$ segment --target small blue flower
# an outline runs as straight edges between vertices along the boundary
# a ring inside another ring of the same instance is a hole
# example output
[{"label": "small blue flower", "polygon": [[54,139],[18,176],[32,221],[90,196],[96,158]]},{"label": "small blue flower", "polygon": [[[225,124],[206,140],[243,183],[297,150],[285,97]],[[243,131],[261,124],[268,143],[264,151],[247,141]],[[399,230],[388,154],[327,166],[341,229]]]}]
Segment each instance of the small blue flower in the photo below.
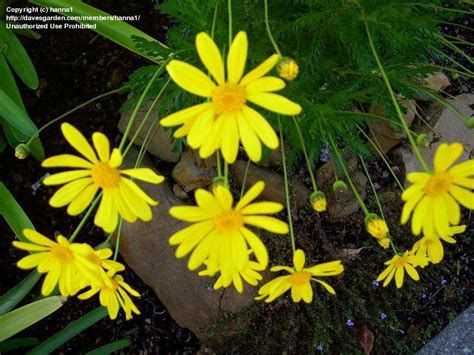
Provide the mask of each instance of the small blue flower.
[{"label": "small blue flower", "polygon": [[352,328],[354,325],[355,324],[352,319],[348,319],[345,324],[348,328]]},{"label": "small blue flower", "polygon": [[372,282],[373,286],[378,287],[380,286],[380,283],[376,280],[375,280]]},{"label": "small blue flower", "polygon": [[449,282],[445,279],[442,279],[441,281],[441,285],[446,286],[448,283]]},{"label": "small blue flower", "polygon": [[380,315],[380,319],[383,320],[387,319],[389,317],[385,314],[387,313],[381,312]]},{"label": "small blue flower", "polygon": [[422,296],[423,299],[425,299],[429,296],[425,293],[423,293]]},{"label": "small blue flower", "polygon": [[318,344],[318,346],[316,348],[317,351],[321,353],[323,352],[323,348],[322,344]]}]

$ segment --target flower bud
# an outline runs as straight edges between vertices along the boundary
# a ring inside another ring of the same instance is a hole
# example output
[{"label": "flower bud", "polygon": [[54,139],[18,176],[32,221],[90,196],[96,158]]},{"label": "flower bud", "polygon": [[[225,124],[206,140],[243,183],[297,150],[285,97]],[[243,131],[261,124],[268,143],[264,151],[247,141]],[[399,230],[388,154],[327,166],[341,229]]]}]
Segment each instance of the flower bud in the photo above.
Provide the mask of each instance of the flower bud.
[{"label": "flower bud", "polygon": [[229,188],[229,183],[227,179],[223,176],[218,176],[213,179],[212,188],[214,189],[218,186],[223,186],[227,188]]},{"label": "flower bud", "polygon": [[348,188],[345,182],[341,180],[337,180],[333,183],[332,188],[335,193],[342,193],[346,191],[347,191]]},{"label": "flower bud", "polygon": [[378,244],[384,248],[384,249],[388,249],[390,245],[390,239],[388,238],[382,238],[377,240]]},{"label": "flower bud", "polygon": [[427,134],[423,133],[420,133],[416,138],[416,144],[420,147],[424,148],[428,148],[429,146],[429,139]]},{"label": "flower bud", "polygon": [[365,226],[368,233],[372,236],[378,239],[382,239],[387,237],[388,233],[388,227],[385,221],[380,218],[377,214],[376,214],[371,213],[366,216],[365,221]]},{"label": "flower bud", "polygon": [[312,193],[310,197],[310,202],[313,208],[316,212],[322,212],[326,211],[327,203],[325,195],[322,191],[317,191],[313,193]]},{"label": "flower bud", "polygon": [[22,143],[18,145],[17,146],[15,149],[15,155],[17,158],[22,160],[27,158],[28,157],[30,153],[30,149],[28,146],[28,145]]},{"label": "flower bud", "polygon": [[283,57],[280,61],[277,66],[277,71],[280,77],[288,81],[290,81],[294,80],[297,76],[299,71],[299,67],[295,60],[289,57]]},{"label": "flower bud", "polygon": [[474,116],[471,116],[470,118],[465,121],[465,124],[467,128],[472,129],[474,128]]},{"label": "flower bud", "polygon": [[455,80],[459,79],[460,75],[457,73],[451,73],[451,77],[454,81]]}]

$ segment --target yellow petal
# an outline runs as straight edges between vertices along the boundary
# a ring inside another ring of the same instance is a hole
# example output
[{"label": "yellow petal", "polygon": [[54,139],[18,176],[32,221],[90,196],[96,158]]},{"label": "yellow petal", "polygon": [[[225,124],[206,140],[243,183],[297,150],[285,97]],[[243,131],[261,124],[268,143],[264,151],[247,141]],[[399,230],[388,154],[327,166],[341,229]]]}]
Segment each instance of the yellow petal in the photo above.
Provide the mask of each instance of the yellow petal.
[{"label": "yellow petal", "polygon": [[213,127],[215,115],[215,111],[211,108],[201,113],[194,123],[188,134],[187,139],[188,144],[191,148],[196,149],[200,147],[203,141],[208,139]]},{"label": "yellow petal", "polygon": [[412,172],[408,174],[407,175],[407,180],[412,183],[416,184],[418,183],[424,185],[430,178],[431,176],[432,175],[425,172]]},{"label": "yellow petal", "polygon": [[137,218],[136,214],[134,212],[131,208],[124,200],[120,192],[120,189],[113,189],[109,192],[111,192],[113,200],[118,212],[122,218],[126,221],[130,223],[132,223],[136,222]]},{"label": "yellow petal", "polygon": [[291,288],[291,295],[293,302],[297,303],[301,301],[302,296],[300,288],[300,286],[293,285]]},{"label": "yellow petal", "polygon": [[19,249],[29,251],[49,251],[50,249],[50,247],[43,246],[30,243],[21,242],[17,241],[14,241],[12,242],[13,246],[14,246]]},{"label": "yellow petal", "polygon": [[195,105],[185,109],[181,110],[163,118],[160,122],[161,125],[165,127],[171,127],[185,123],[191,119],[196,117],[206,110],[212,107],[212,103],[207,102],[201,104]]},{"label": "yellow petal", "polygon": [[258,66],[245,75],[240,82],[240,85],[245,86],[249,83],[258,79],[262,77],[268,73],[278,62],[280,58],[279,54],[274,54],[268,58]]},{"label": "yellow petal", "polygon": [[260,161],[262,154],[262,150],[260,141],[256,133],[247,120],[247,119],[240,111],[237,115],[238,127],[239,135],[243,146],[247,154],[252,161],[256,162]]},{"label": "yellow petal", "polygon": [[[204,243],[205,238],[209,238],[209,234],[205,234],[199,233],[200,234],[195,234],[190,236],[183,241],[178,247],[175,254],[177,258],[181,258],[187,255],[192,250],[200,243]],[[209,244],[204,244],[207,245]]]},{"label": "yellow petal", "polygon": [[434,161],[434,167],[436,172],[445,172],[454,162],[460,158],[463,152],[463,147],[461,144],[457,143],[450,144],[442,143],[438,148],[435,154]]},{"label": "yellow petal", "polygon": [[465,177],[474,176],[474,159],[470,160],[466,161],[459,164],[453,167],[449,170],[449,175],[455,178],[461,177],[459,178]]},{"label": "yellow petal", "polygon": [[217,200],[221,207],[224,211],[227,211],[231,209],[233,204],[233,197],[229,189],[228,188],[221,185],[218,185],[214,190],[214,194]]},{"label": "yellow petal", "polygon": [[46,256],[50,255],[50,253],[48,252],[44,252],[40,253],[35,253],[22,258],[17,262],[17,266],[22,269],[31,269],[37,267],[40,263],[44,261]]},{"label": "yellow petal", "polygon": [[305,269],[305,271],[310,272],[312,275],[317,276],[333,276],[341,274],[344,270],[344,268],[340,260],[335,260],[337,261],[328,262],[319,264]]},{"label": "yellow petal", "polygon": [[253,81],[247,84],[245,88],[247,95],[251,95],[266,92],[272,92],[282,90],[286,86],[285,82],[281,79],[276,77],[266,76],[268,77],[263,77]]},{"label": "yellow petal", "polygon": [[427,217],[427,214],[430,213],[430,200],[431,200],[428,196],[424,196],[416,207],[412,218],[412,233],[415,235],[419,235],[422,229],[423,224],[424,224]]},{"label": "yellow petal", "polygon": [[258,181],[246,192],[242,198],[237,204],[235,208],[236,212],[242,209],[249,204],[259,196],[264,189],[266,184],[262,181]]},{"label": "yellow petal", "polygon": [[459,187],[464,187],[470,189],[474,189],[474,179],[470,178],[466,178],[458,177],[454,179],[454,182],[455,184],[461,186]]},{"label": "yellow petal", "polygon": [[253,215],[255,216],[244,216],[244,223],[252,225],[269,231],[278,234],[287,234],[289,230],[287,224],[275,218],[266,216],[259,216]]},{"label": "yellow petal", "polygon": [[91,175],[91,171],[89,170],[71,170],[73,171],[68,171],[55,174],[49,176],[44,179],[43,182],[46,185],[57,185],[67,183],[71,181],[79,179]]},{"label": "yellow petal", "polygon": [[164,177],[155,173],[152,169],[146,168],[135,168],[131,169],[121,170],[121,173],[134,178],[150,183],[154,184],[158,184],[164,181]]},{"label": "yellow petal", "polygon": [[121,179],[120,183],[122,184],[126,184],[137,196],[139,198],[143,200],[150,205],[154,206],[157,205],[157,201],[154,200],[139,187],[136,183],[131,180],[127,179],[123,178],[125,179]]},{"label": "yellow petal", "polygon": [[[408,221],[411,214],[413,210],[420,200],[424,195],[424,191],[421,189],[412,190],[412,191],[416,191],[412,194],[410,194],[410,198],[404,201],[406,201],[403,207],[401,217],[401,224],[405,224]],[[413,186],[406,190],[405,191],[405,192],[411,189],[411,188],[415,188],[418,186]],[[402,200],[403,198],[403,193],[402,195]]]},{"label": "yellow petal", "polygon": [[453,185],[449,188],[449,193],[462,205],[467,208],[473,210],[474,208],[474,193],[469,191],[466,189]]},{"label": "yellow petal", "polygon": [[81,132],[74,127],[68,123],[62,123],[61,128],[62,132],[69,144],[90,161],[94,163],[98,161],[95,153],[91,146]]},{"label": "yellow petal", "polygon": [[97,192],[98,186],[92,184],[87,187],[74,198],[68,207],[67,213],[73,216],[77,216],[81,213],[89,206]]},{"label": "yellow petal", "polygon": [[62,207],[68,204],[77,196],[89,185],[92,183],[92,179],[88,178],[83,178],[71,182],[65,185],[56,191],[54,195],[50,198],[49,202],[52,207]]},{"label": "yellow petal", "polygon": [[403,284],[404,278],[404,267],[402,266],[398,267],[396,267],[395,278],[396,286],[397,288],[401,288]]},{"label": "yellow petal", "polygon": [[258,93],[256,94],[248,95],[247,98],[249,101],[266,109],[273,112],[285,115],[291,115],[289,116],[297,115],[301,113],[302,109],[300,105],[291,101],[283,96],[271,93]]},{"label": "yellow petal", "polygon": [[98,226],[104,229],[104,231],[109,232],[109,233],[115,230],[118,222],[118,214],[117,209],[113,201],[113,197],[110,191],[104,189],[102,198],[99,207],[95,216],[94,223]]},{"label": "yellow petal", "polygon": [[248,45],[247,36],[244,31],[240,31],[235,37],[231,44],[227,58],[228,82],[235,83],[239,82],[244,72],[247,58]]},{"label": "yellow petal", "polygon": [[197,205],[208,213],[211,217],[215,217],[217,215],[222,213],[223,211],[222,207],[216,199],[215,196],[208,191],[203,189],[197,189],[195,192],[195,198]]},{"label": "yellow petal", "polygon": [[283,205],[279,203],[273,202],[257,202],[259,203],[254,203],[247,206],[243,208],[240,212],[243,214],[249,215],[258,214],[273,214],[282,211],[283,207]]},{"label": "yellow petal", "polygon": [[202,144],[199,151],[199,154],[201,158],[205,159],[209,157],[220,147],[222,140],[222,132],[225,121],[225,115],[221,115],[215,120],[211,133],[208,138]]},{"label": "yellow petal", "polygon": [[327,283],[321,280],[316,279],[312,279],[315,281],[321,284],[330,294],[335,295],[336,293],[334,289]]},{"label": "yellow petal", "polygon": [[102,162],[108,162],[110,155],[110,144],[108,139],[104,134],[99,132],[95,132],[92,136],[94,146],[99,158]]},{"label": "yellow petal", "polygon": [[46,246],[51,247],[55,246],[56,244],[55,242],[45,236],[34,230],[27,228],[23,230],[23,233],[26,238],[32,242],[37,244]]},{"label": "yellow petal", "polygon": [[177,245],[181,243],[186,239],[192,236],[199,234],[203,236],[209,234],[212,229],[214,228],[214,224],[212,220],[200,222],[191,225],[188,227],[181,229],[172,235],[169,240],[170,245]]},{"label": "yellow petal", "polygon": [[409,276],[414,280],[417,281],[420,279],[419,276],[419,275],[415,268],[409,264],[405,264],[404,267]]},{"label": "yellow petal", "polygon": [[214,218],[204,210],[199,207],[193,206],[174,206],[170,208],[169,213],[172,217],[188,222],[199,222],[205,220],[212,219],[210,218]]},{"label": "yellow petal", "polygon": [[302,270],[304,268],[305,260],[305,255],[303,250],[299,249],[297,249],[294,254],[293,257],[293,263],[294,267],[297,272]]},{"label": "yellow petal", "polygon": [[227,114],[224,119],[224,123],[222,135],[221,149],[223,157],[227,163],[231,164],[235,162],[238,153],[239,143],[239,134],[236,116],[235,114]]},{"label": "yellow petal", "polygon": [[224,237],[230,238],[231,251],[230,253],[232,257],[232,261],[235,268],[239,270],[243,270],[247,264],[249,260],[249,254],[246,241],[242,234],[238,230],[230,235]]},{"label": "yellow petal", "polygon": [[242,110],[243,115],[247,118],[247,122],[251,125],[253,129],[263,143],[264,144],[271,149],[276,149],[279,145],[279,140],[275,132],[272,127],[262,115],[258,112],[248,106],[244,106]]},{"label": "yellow petal", "polygon": [[204,32],[200,32],[196,37],[196,46],[198,54],[201,60],[209,72],[219,84],[223,84],[225,80],[224,65],[221,53],[215,43],[209,35]]},{"label": "yellow petal", "polygon": [[257,260],[260,266],[264,269],[268,266],[268,253],[266,248],[260,238],[247,228],[243,227],[240,230],[242,234],[245,238],[251,249],[254,253]]},{"label": "yellow petal", "polygon": [[434,203],[433,209],[435,226],[437,231],[439,235],[449,235],[449,228],[448,213],[445,202],[445,198],[444,200],[442,196],[436,199],[436,203]]},{"label": "yellow petal", "polygon": [[129,186],[125,184],[121,184],[119,188],[124,203],[128,205],[137,217],[144,221],[150,221],[152,217],[152,213],[151,209],[145,200],[144,200],[132,190],[131,190]]},{"label": "yellow petal", "polygon": [[175,83],[183,89],[198,96],[205,97],[211,97],[212,93],[216,86],[208,76],[194,66],[184,62],[176,60],[172,60],[166,67],[167,71]]},{"label": "yellow petal", "polygon": [[57,267],[52,268],[47,274],[43,282],[42,288],[41,292],[43,296],[48,296],[54,289],[58,283],[61,270],[61,264],[58,263]]},{"label": "yellow petal", "polygon": [[42,163],[42,167],[62,167],[85,168],[90,168],[94,165],[92,163],[80,157],[74,155],[68,154],[62,154],[45,159]]}]

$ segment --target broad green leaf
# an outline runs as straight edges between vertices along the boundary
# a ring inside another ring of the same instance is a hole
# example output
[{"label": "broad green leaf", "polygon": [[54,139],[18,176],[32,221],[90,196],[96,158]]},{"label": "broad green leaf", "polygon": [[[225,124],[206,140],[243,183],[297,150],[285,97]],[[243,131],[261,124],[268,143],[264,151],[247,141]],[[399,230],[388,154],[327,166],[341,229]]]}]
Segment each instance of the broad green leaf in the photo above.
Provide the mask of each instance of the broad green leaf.
[{"label": "broad green leaf", "polygon": [[34,229],[34,227],[32,223],[26,214],[10,192],[2,182],[0,182],[0,213],[5,219],[8,224],[19,240],[25,242],[29,241],[23,236],[23,230],[27,228]]},{"label": "broad green leaf", "polygon": [[15,103],[3,90],[0,90],[0,116],[10,125],[29,137],[33,136],[37,132],[37,128],[25,112],[19,107]]},{"label": "broad green leaf", "polygon": [[6,22],[0,19],[0,37],[2,37],[2,41],[7,45],[5,53],[6,58],[22,81],[31,89],[37,89],[39,83],[37,74],[34,66],[23,45],[12,31],[6,29]]},{"label": "broad green leaf", "polygon": [[18,284],[6,293],[0,297],[0,315],[4,314],[10,311],[15,308],[17,304],[19,304],[30,291],[34,287],[41,277],[41,273],[40,275],[36,270],[32,272],[24,279]]},{"label": "broad green leaf", "polygon": [[86,355],[106,355],[122,349],[131,345],[131,340],[129,339],[123,339],[118,341],[110,343],[86,353]]},{"label": "broad green leaf", "polygon": [[60,296],[53,296],[42,300],[31,303],[0,316],[0,341],[3,341],[34,324],[56,311],[64,304],[64,298]]},{"label": "broad green leaf", "polygon": [[[143,40],[159,44],[159,45],[168,50],[168,47],[160,42],[129,24],[123,21],[88,21],[84,20],[78,22],[82,24],[89,24],[98,26],[94,30],[94,31],[127,49],[136,53],[154,62],[158,62],[158,60],[139,47],[136,42],[132,39],[133,36],[142,38]],[[65,16],[110,16],[109,14],[77,0],[30,0],[31,3],[48,8],[65,9],[72,9],[72,12],[60,13]]]},{"label": "broad green leaf", "polygon": [[0,54],[0,78],[3,78],[0,81],[0,90],[3,90],[16,104],[19,107],[25,112],[27,112],[23,102],[21,95],[17,86],[13,75],[8,64],[4,55]]},{"label": "broad green leaf", "polygon": [[45,153],[44,148],[39,137],[35,137],[29,145],[29,147],[31,151],[32,156],[36,159],[40,161],[44,160],[45,156]]},{"label": "broad green leaf", "polygon": [[41,355],[50,353],[83,331],[107,316],[107,309],[104,307],[98,307],[83,316],[76,321],[72,322],[63,329],[28,352],[27,355]]},{"label": "broad green leaf", "polygon": [[5,352],[7,352],[21,348],[35,345],[39,343],[39,340],[36,338],[16,338],[12,339],[9,339],[2,342],[0,342],[0,353]]}]

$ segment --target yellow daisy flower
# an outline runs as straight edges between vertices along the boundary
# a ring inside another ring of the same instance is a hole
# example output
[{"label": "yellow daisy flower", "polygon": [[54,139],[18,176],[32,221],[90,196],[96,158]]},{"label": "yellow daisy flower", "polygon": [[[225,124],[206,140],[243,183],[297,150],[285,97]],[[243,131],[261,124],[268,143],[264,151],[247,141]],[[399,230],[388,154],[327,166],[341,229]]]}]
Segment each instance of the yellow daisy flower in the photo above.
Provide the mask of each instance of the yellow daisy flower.
[{"label": "yellow daisy flower", "polygon": [[274,54],[244,76],[248,45],[246,33],[241,31],[236,36],[231,44],[227,58],[227,78],[225,74],[224,61],[219,49],[210,36],[203,32],[196,35],[196,46],[199,57],[212,78],[194,66],[178,60],[173,60],[165,67],[173,81],[184,90],[208,100],[204,103],[193,106],[167,116],[160,121],[163,126],[168,127],[182,125],[174,134],[176,138],[187,136],[187,142],[194,149],[198,149],[201,157],[206,158],[212,155],[217,149],[221,149],[224,159],[229,163],[233,163],[237,156],[240,140],[251,161],[260,161],[262,152],[261,142],[271,149],[277,149],[279,142],[276,133],[263,116],[247,104],[251,103],[283,115],[298,115],[301,111],[301,106],[273,92],[284,89],[285,83],[282,79],[271,76],[264,76],[279,62],[279,56]]},{"label": "yellow daisy flower", "polygon": [[91,262],[96,265],[101,276],[97,276],[97,274],[92,274],[86,271],[82,273],[82,278],[80,281],[80,289],[90,285],[95,280],[99,277],[106,278],[106,272],[112,271],[115,272],[119,272],[125,270],[125,266],[121,263],[108,259],[113,255],[113,251],[109,248],[102,248],[104,249],[96,250],[92,249],[86,256],[87,260]]},{"label": "yellow daisy flower", "polygon": [[330,294],[335,294],[334,290],[330,285],[323,281],[316,278],[315,277],[340,275],[343,272],[344,268],[340,260],[319,264],[308,268],[304,268],[305,260],[305,255],[303,250],[299,249],[294,253],[293,260],[294,267],[280,266],[271,267],[272,272],[284,270],[290,273],[289,275],[279,276],[262,286],[258,292],[257,300],[265,299],[265,302],[271,302],[286,292],[291,289],[291,297],[294,302],[299,302],[302,300],[307,303],[311,303],[313,299],[313,293],[311,281],[315,281],[321,284]]},{"label": "yellow daisy flower", "polygon": [[31,243],[15,241],[12,244],[17,248],[34,253],[25,257],[18,261],[17,266],[22,269],[30,269],[37,268],[38,273],[47,273],[43,283],[41,293],[45,296],[49,295],[58,284],[61,295],[65,297],[73,295],[79,291],[80,287],[79,282],[82,277],[83,272],[94,276],[98,271],[98,266],[87,259],[87,255],[93,251],[92,247],[86,244],[71,243],[60,234],[57,238],[57,243],[41,234],[31,229],[24,229],[23,234]]},{"label": "yellow daisy flower", "polygon": [[434,172],[414,172],[407,174],[407,180],[414,184],[402,193],[402,199],[405,203],[402,211],[401,224],[407,223],[413,211],[411,226],[413,234],[418,235],[422,232],[427,236],[435,235],[444,236],[449,235],[449,226],[459,224],[461,216],[459,203],[469,209],[474,209],[474,167],[474,160],[468,160],[452,167],[454,162],[462,156],[463,146],[458,143],[449,144],[443,143],[437,149],[434,159]]},{"label": "yellow daisy flower", "polygon": [[144,221],[150,221],[152,217],[151,205],[155,206],[157,202],[147,195],[132,179],[136,179],[155,184],[160,183],[165,179],[148,168],[142,168],[119,170],[123,157],[119,150],[115,147],[110,154],[110,143],[104,134],[95,131],[92,137],[95,151],[80,132],[70,124],[65,123],[60,126],[66,139],[83,157],[68,154],[64,154],[51,157],[43,161],[42,167],[70,167],[76,169],[47,176],[43,181],[45,185],[65,185],[55,192],[49,201],[52,207],[62,207],[68,205],[67,212],[71,215],[75,216],[83,212],[90,204],[99,190],[103,193],[100,204],[95,217],[94,223],[108,233],[114,231],[118,222],[118,214],[128,222],[135,222],[138,218]]},{"label": "yellow daisy flower", "polygon": [[382,286],[386,287],[395,275],[396,287],[401,288],[403,284],[405,271],[413,280],[418,281],[419,279],[419,275],[415,268],[415,267],[420,266],[424,267],[428,263],[428,259],[422,256],[418,256],[407,250],[403,255],[396,255],[390,260],[384,263],[389,266],[378,276],[377,281],[379,282],[385,280]]},{"label": "yellow daisy flower", "polygon": [[107,277],[102,278],[101,282],[92,284],[89,290],[79,295],[78,298],[82,300],[89,299],[97,293],[99,293],[100,304],[108,309],[109,317],[112,319],[116,319],[120,308],[124,309],[127,321],[133,317],[133,312],[139,316],[140,312],[132,300],[130,296],[136,297],[140,297],[140,294],[129,286],[120,275],[114,275],[115,271],[109,271],[106,276]]},{"label": "yellow daisy flower", "polygon": [[236,270],[242,271],[247,267],[249,260],[249,250],[254,253],[258,263],[266,267],[268,263],[268,256],[266,248],[258,236],[248,229],[246,225],[252,225],[279,234],[287,234],[289,229],[287,224],[275,218],[266,215],[280,212],[283,208],[281,204],[273,202],[251,202],[257,198],[264,189],[265,183],[260,181],[250,188],[238,203],[233,208],[233,197],[228,188],[222,185],[216,186],[211,193],[203,189],[197,189],[194,196],[198,206],[180,206],[172,207],[169,212],[174,217],[194,224],[179,231],[172,236],[169,241],[171,245],[178,245],[176,256],[181,258],[191,253],[188,265],[189,270],[195,270],[206,261],[208,269],[215,273],[219,270],[226,281]]},{"label": "yellow daisy flower", "polygon": [[[437,264],[443,260],[444,254],[444,249],[439,236],[426,236],[414,244],[413,249],[412,249],[416,256],[427,257],[433,264]],[[455,239],[451,237],[456,234],[463,233],[467,227],[464,225],[460,226],[452,227],[449,228],[450,234],[442,239],[449,243],[456,243]]]}]

